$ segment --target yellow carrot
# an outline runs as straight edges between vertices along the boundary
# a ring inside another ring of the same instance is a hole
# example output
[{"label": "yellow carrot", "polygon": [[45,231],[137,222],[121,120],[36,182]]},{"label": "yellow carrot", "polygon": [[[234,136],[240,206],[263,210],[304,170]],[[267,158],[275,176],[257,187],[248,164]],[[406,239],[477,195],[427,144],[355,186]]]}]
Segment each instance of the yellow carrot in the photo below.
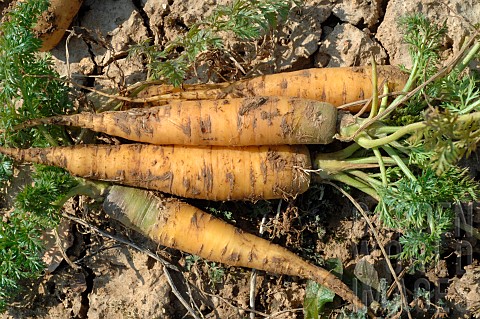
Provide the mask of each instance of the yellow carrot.
[{"label": "yellow carrot", "polygon": [[169,144],[192,145],[213,145],[236,146],[260,145],[301,144],[326,144],[332,142],[336,132],[337,118],[337,109],[329,104],[311,100],[295,98],[275,97],[253,97],[218,100],[172,101],[167,105],[123,111],[112,111],[95,114],[89,113],[84,113],[67,116],[63,115],[48,118],[32,120],[15,127],[20,128],[41,124],[51,124],[77,126],[139,142],[160,145]]},{"label": "yellow carrot", "polygon": [[311,179],[305,172],[311,165],[308,149],[304,146],[281,146],[222,147],[161,146],[142,144],[124,144],[122,145],[80,145],[63,147],[16,149],[0,147],[0,152],[22,162],[29,162],[61,167],[76,176],[97,180],[108,181],[125,185],[161,191],[183,197],[213,200],[248,200],[271,199],[295,196],[307,190]]},{"label": "yellow carrot", "polygon": [[326,286],[345,300],[360,308],[364,307],[360,299],[340,280],[336,276],[322,268],[312,265],[286,249],[261,238],[245,232],[188,204],[175,199],[156,196],[150,192],[129,188],[114,186],[110,191],[104,203],[105,211],[128,227],[132,228],[147,236],[161,245],[177,249],[209,260],[223,263],[232,266],[253,268],[276,274],[281,274],[308,278]]},{"label": "yellow carrot", "polygon": [[[41,15],[34,28],[37,35],[42,41],[42,45],[40,51],[46,52],[54,48],[61,40],[63,36],[77,14],[82,4],[83,0],[50,0],[49,9]],[[26,0],[22,0],[23,3]]]},{"label": "yellow carrot", "polygon": [[[138,94],[138,98],[147,98],[156,97],[161,100],[184,99],[188,100],[264,96],[284,96],[311,99],[329,103],[335,106],[346,104],[372,97],[372,71],[370,66],[362,67],[316,68],[297,71],[280,73],[260,76],[231,83],[185,85],[179,88],[167,85],[156,85],[148,86]],[[398,68],[391,66],[378,66],[378,84],[388,83],[390,92],[401,90],[407,81],[407,75]],[[350,111],[357,111],[364,105],[360,105],[349,108]]]}]

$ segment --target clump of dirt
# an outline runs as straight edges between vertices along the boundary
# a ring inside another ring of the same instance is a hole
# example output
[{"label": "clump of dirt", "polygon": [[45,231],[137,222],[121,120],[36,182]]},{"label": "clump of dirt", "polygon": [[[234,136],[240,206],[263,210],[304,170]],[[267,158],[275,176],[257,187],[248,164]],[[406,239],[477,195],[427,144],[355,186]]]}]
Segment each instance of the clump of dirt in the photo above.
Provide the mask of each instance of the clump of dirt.
[{"label": "clump of dirt", "polygon": [[94,282],[88,297],[89,306],[87,314],[87,318],[107,318],[116,317],[120,313],[127,317],[134,318],[168,318],[171,314],[171,289],[164,274],[162,265],[149,259],[144,253],[122,247],[116,247],[103,251],[91,258],[90,262],[86,265],[90,270]]},{"label": "clump of dirt", "polygon": [[477,260],[471,264],[464,267],[465,273],[460,278],[456,277],[451,280],[446,298],[449,301],[448,305],[453,310],[452,317],[459,318],[480,318],[480,266]]}]

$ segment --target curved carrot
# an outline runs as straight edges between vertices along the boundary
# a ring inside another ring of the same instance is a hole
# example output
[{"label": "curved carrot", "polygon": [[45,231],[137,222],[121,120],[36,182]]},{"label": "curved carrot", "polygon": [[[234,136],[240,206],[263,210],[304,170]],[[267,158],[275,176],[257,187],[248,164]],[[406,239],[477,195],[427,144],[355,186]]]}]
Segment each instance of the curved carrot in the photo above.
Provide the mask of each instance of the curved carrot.
[{"label": "curved carrot", "polygon": [[231,225],[190,205],[175,199],[156,196],[150,192],[129,188],[114,186],[110,190],[104,203],[105,211],[128,227],[136,230],[162,245],[180,250],[209,260],[223,263],[232,266],[253,268],[272,273],[303,277],[313,280],[327,287],[347,301],[360,308],[365,307],[361,301],[343,282],[330,272],[311,264],[284,248],[251,234],[246,233]]}]

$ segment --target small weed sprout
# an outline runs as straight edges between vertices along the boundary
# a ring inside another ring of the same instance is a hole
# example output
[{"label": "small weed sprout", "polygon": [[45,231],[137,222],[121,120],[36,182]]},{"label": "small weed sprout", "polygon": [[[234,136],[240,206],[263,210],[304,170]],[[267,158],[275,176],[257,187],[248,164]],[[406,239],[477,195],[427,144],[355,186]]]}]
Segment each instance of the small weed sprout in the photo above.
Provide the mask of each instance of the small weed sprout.
[{"label": "small weed sprout", "polygon": [[192,65],[202,53],[209,51],[225,51],[226,48],[221,36],[222,33],[233,34],[237,39],[250,41],[258,38],[277,26],[281,21],[285,20],[291,8],[297,2],[294,0],[234,0],[229,6],[217,6],[210,15],[203,21],[193,24],[185,34],[170,42],[161,50],[156,46],[151,44],[149,40],[132,47],[129,53],[135,55],[142,54],[146,57],[148,71],[147,78],[154,80],[163,80],[176,86],[181,85]]},{"label": "small weed sprout", "polygon": [[344,308],[342,308],[341,313],[339,316],[340,319],[364,319],[368,318],[367,315],[367,310],[363,309],[356,311],[353,312]]},{"label": "small weed sprout", "polygon": [[235,218],[234,220],[233,214],[231,211],[227,210],[220,210],[212,207],[208,207],[207,210],[209,212],[232,223],[235,224],[236,222]]},{"label": "small weed sprout", "polygon": [[201,257],[194,255],[187,255],[185,258],[185,266],[189,272],[192,268],[193,267],[201,260]]},{"label": "small weed sprout", "polygon": [[207,270],[208,282],[212,289],[214,289],[216,285],[222,283],[225,276],[225,270],[221,264],[207,261],[198,256],[194,255],[187,255],[185,258],[185,266],[188,271],[192,271],[192,267],[197,267],[204,264]]},{"label": "small weed sprout", "polygon": [[399,294],[394,294],[392,299],[388,299],[387,296],[388,285],[385,278],[380,278],[379,283],[379,287],[380,303],[382,308],[386,314],[384,317],[389,318],[400,312],[402,308],[402,303],[401,298]]},{"label": "small weed sprout", "polygon": [[206,264],[208,268],[208,272],[209,282],[212,287],[212,288],[219,284],[223,282],[225,274],[225,269],[220,264],[213,262],[206,262]]}]

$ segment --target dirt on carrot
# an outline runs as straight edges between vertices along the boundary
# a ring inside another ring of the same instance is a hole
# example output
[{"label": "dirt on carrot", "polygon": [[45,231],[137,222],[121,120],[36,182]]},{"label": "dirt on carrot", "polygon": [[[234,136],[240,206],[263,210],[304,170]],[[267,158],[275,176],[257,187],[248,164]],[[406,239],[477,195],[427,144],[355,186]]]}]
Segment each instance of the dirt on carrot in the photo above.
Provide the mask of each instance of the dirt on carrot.
[{"label": "dirt on carrot", "polygon": [[[66,31],[69,27],[77,14],[82,4],[83,0],[50,0],[50,4],[48,10],[41,15],[34,29],[37,36],[42,40],[42,44],[40,51],[46,52],[51,50],[60,42]],[[25,2],[23,0],[19,2]]]},{"label": "dirt on carrot", "polygon": [[42,124],[50,124],[76,126],[124,138],[132,141],[160,145],[170,144],[191,145],[212,145],[235,146],[295,144],[327,144],[332,142],[337,128],[337,109],[329,104],[307,99],[280,97],[250,97],[218,100],[172,101],[163,106],[97,113],[84,113],[67,116],[58,116],[30,121],[17,126],[17,129]]},{"label": "dirt on carrot", "polygon": [[183,197],[212,200],[248,200],[271,199],[294,197],[308,189],[310,182],[310,175],[306,172],[311,166],[309,150],[304,146],[289,146],[213,147],[182,146],[178,145],[162,146],[142,144],[123,144],[121,145],[81,145],[61,147],[21,149],[0,148],[0,152],[20,162],[29,162],[61,167],[76,176],[165,192]]},{"label": "dirt on carrot", "polygon": [[150,192],[129,188],[114,186],[110,190],[104,204],[106,212],[125,225],[138,231],[162,245],[193,254],[209,260],[223,263],[232,266],[253,268],[271,273],[288,275],[311,279],[326,286],[347,301],[360,308],[364,307],[363,303],[343,282],[330,272],[307,262],[286,249],[254,235],[246,233],[231,225],[188,204],[175,199],[156,196]]},{"label": "dirt on carrot", "polygon": [[[329,103],[335,106],[339,106],[357,101],[372,98],[372,69],[369,65],[362,67],[348,67],[308,69],[297,71],[265,75],[232,83],[185,85],[179,88],[167,85],[156,85],[148,86],[138,94],[138,98],[149,98],[156,97],[160,100],[183,99],[191,100],[262,96],[282,96],[304,98],[316,100]],[[390,92],[401,91],[407,80],[407,75],[398,68],[393,66],[377,66],[378,83],[383,86],[383,82],[388,84]],[[360,110],[364,105],[360,104],[347,109],[353,112]]]}]

